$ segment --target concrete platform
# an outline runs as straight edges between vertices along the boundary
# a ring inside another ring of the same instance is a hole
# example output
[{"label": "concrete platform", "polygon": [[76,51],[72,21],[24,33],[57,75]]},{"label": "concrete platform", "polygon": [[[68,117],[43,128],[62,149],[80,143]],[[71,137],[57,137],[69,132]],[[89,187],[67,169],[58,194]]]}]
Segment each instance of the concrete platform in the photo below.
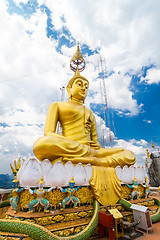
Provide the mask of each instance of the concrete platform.
[{"label": "concrete platform", "polygon": [[[156,223],[154,223],[153,226],[153,234],[151,230],[148,234],[144,231],[140,231],[143,232],[144,235],[142,237],[136,238],[139,240],[160,240],[160,222]],[[106,238],[101,238],[99,239],[102,240],[106,240],[110,238],[104,237]],[[98,240],[99,238],[97,237],[98,238],[94,238],[91,240]]]},{"label": "concrete platform", "polygon": [[141,240],[139,239],[144,240],[159,240],[160,238],[160,222],[156,223],[154,223],[153,226],[153,234],[152,232],[148,233],[148,234],[144,232],[144,235],[141,237],[137,239]]}]

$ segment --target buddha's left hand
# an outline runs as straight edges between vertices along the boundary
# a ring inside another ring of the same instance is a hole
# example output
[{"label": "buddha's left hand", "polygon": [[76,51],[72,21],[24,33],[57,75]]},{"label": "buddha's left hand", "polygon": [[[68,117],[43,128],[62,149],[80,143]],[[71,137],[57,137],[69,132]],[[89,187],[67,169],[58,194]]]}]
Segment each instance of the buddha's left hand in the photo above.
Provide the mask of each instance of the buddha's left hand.
[{"label": "buddha's left hand", "polygon": [[97,141],[90,141],[89,144],[90,142],[90,147],[96,150],[100,149],[101,147],[100,143]]}]

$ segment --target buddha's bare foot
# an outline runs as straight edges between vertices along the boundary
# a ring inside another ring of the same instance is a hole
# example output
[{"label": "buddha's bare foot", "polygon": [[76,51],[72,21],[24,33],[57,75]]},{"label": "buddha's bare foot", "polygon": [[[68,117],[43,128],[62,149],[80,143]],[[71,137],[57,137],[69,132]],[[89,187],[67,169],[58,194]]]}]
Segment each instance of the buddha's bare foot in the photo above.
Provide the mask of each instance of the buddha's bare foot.
[{"label": "buddha's bare foot", "polygon": [[76,157],[74,158],[63,158],[63,160],[64,162],[71,161],[71,162],[76,164],[77,163],[87,164],[89,163],[94,166],[99,166],[110,167],[114,167],[114,165],[111,159],[110,160],[108,156],[108,158],[104,158],[88,157]]},{"label": "buddha's bare foot", "polygon": [[108,149],[101,148],[100,150],[96,150],[95,153],[95,157],[99,158],[103,158],[114,154],[120,152],[124,150],[123,148],[106,148]]}]

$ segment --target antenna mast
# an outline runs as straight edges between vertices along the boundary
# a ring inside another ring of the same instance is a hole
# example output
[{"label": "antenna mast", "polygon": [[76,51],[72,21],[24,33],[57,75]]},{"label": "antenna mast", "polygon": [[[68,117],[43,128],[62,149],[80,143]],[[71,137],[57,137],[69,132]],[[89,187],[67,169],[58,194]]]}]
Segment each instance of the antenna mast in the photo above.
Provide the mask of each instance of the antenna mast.
[{"label": "antenna mast", "polygon": [[[62,86],[62,88],[60,88],[61,94],[61,101],[64,101],[65,97],[65,86]],[[59,134],[61,133],[61,130],[60,123],[58,122],[56,130],[56,133]]]},{"label": "antenna mast", "polygon": [[112,144],[112,137],[111,133],[110,120],[109,113],[108,104],[106,90],[105,81],[104,70],[103,65],[103,61],[101,55],[100,56],[101,71],[102,76],[103,88],[105,101],[105,105],[107,114],[107,119],[109,131],[109,140],[111,146]]},{"label": "antenna mast", "polygon": [[60,87],[61,93],[61,101],[64,101],[65,99],[65,87],[64,85],[61,89]]}]

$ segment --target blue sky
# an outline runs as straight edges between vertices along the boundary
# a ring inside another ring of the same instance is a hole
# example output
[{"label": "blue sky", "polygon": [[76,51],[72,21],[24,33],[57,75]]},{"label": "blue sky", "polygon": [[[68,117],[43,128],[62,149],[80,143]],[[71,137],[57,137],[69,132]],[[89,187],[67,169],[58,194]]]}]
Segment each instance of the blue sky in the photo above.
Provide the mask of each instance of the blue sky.
[{"label": "blue sky", "polygon": [[[33,156],[32,147],[35,140],[43,134],[45,119],[49,104],[54,101],[61,101],[61,86],[66,86],[73,73],[69,67],[69,62],[76,49],[76,42],[80,42],[81,51],[86,61],[86,70],[82,73],[90,82],[90,87],[85,104],[93,110],[96,116],[98,132],[100,142],[102,132],[104,132],[106,147],[108,143],[108,130],[107,117],[104,113],[105,103],[101,88],[102,81],[99,73],[100,69],[99,64],[100,54],[105,62],[104,68],[106,91],[109,108],[109,113],[114,147],[123,147],[134,151],[137,156],[137,163],[143,163],[146,157],[146,147],[151,153],[151,139],[158,148],[160,144],[160,128],[159,124],[160,114],[160,102],[159,98],[160,88],[160,56],[159,47],[160,29],[159,25],[160,19],[159,10],[160,4],[158,0],[127,1],[123,0],[101,0],[92,2],[88,0],[84,1],[76,0],[57,1],[45,0],[30,1],[8,0],[1,0],[0,5],[0,32],[1,36],[0,43],[0,71],[1,75],[0,82],[0,163],[1,173],[10,173],[9,163],[21,157],[26,159]],[[64,97],[67,101],[67,91]]]}]

